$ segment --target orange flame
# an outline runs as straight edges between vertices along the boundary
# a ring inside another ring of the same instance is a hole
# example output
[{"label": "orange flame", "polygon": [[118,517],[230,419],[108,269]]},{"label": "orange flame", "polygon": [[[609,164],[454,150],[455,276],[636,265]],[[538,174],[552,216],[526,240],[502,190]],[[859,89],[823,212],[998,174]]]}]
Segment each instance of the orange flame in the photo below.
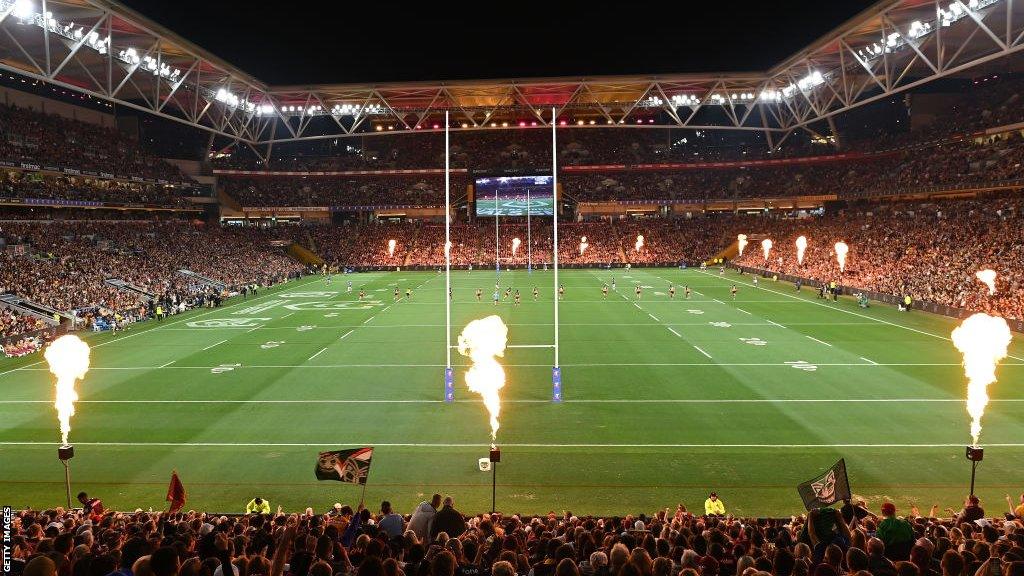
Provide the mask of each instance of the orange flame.
[{"label": "orange flame", "polygon": [[964,355],[963,365],[968,381],[967,400],[967,410],[971,418],[970,432],[974,446],[977,446],[981,430],[981,420],[989,400],[986,386],[997,381],[995,373],[998,362],[1008,355],[1008,348],[1013,336],[1004,318],[978,313],[969,317],[958,327],[953,330],[951,335],[954,345]]},{"label": "orange flame", "polygon": [[389,256],[393,256],[396,246],[396,240],[392,239],[391,238],[388,242],[388,250]]},{"label": "orange flame", "polygon": [[70,430],[70,419],[75,413],[74,402],[78,400],[78,395],[75,389],[75,381],[83,379],[89,368],[90,347],[75,335],[64,335],[51,343],[44,352],[44,357],[49,366],[49,371],[56,376],[56,396],[54,405],[57,410],[62,444],[67,444]]},{"label": "orange flame", "polygon": [[976,275],[977,279],[986,285],[989,291],[989,295],[994,295],[996,291],[995,282],[998,273],[991,269],[984,269],[977,272]]},{"label": "orange flame", "polygon": [[796,240],[797,254],[798,264],[802,264],[807,246],[807,238],[801,234]]},{"label": "orange flame", "polygon": [[840,241],[835,244],[834,247],[835,252],[840,269],[842,273],[845,269],[846,262],[849,249],[848,245],[844,242]]},{"label": "orange flame", "polygon": [[469,390],[480,394],[489,413],[492,442],[496,439],[496,434],[499,428],[500,404],[499,390],[505,386],[505,375],[502,365],[497,361],[497,357],[503,357],[507,342],[508,329],[500,317],[493,315],[484,318],[471,321],[458,337],[458,353],[470,357],[472,364],[465,376]]},{"label": "orange flame", "polygon": [[644,245],[644,236],[642,235],[637,235],[634,247],[636,252],[639,252],[640,250]]},{"label": "orange flame", "polygon": [[772,240],[766,238],[761,242],[762,250],[764,255],[764,259],[767,261],[769,257],[769,254],[772,248],[773,244]]},{"label": "orange flame", "polygon": [[581,239],[579,246],[579,254],[582,256],[585,251],[588,247],[589,245],[586,236],[582,236]]},{"label": "orange flame", "polygon": [[746,234],[738,234],[737,239],[738,244],[739,256],[742,256],[744,250],[748,243]]},{"label": "orange flame", "polygon": [[521,240],[517,237],[512,239],[512,256],[514,257],[516,254],[519,247],[521,243]]}]

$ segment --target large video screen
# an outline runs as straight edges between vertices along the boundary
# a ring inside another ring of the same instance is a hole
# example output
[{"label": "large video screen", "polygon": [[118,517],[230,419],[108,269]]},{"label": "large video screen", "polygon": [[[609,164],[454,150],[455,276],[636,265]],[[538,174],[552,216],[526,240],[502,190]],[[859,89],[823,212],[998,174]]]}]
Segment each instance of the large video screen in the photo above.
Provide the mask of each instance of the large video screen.
[{"label": "large video screen", "polygon": [[477,216],[550,216],[554,215],[553,176],[518,176],[478,177],[475,181],[475,200]]}]

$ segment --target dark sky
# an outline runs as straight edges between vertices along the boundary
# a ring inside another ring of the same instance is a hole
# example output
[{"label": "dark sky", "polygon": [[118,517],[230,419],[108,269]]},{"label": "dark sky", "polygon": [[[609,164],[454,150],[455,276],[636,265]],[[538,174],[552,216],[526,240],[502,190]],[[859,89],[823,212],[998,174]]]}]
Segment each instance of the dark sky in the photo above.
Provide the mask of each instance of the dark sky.
[{"label": "dark sky", "polygon": [[719,0],[677,0],[673,2],[618,2],[553,0],[543,3],[505,2],[437,2],[353,0],[302,2],[206,0],[122,0],[127,5],[263,81],[273,84],[333,83],[523,77],[764,70],[768,68],[874,3],[866,0],[763,0],[758,2]]}]

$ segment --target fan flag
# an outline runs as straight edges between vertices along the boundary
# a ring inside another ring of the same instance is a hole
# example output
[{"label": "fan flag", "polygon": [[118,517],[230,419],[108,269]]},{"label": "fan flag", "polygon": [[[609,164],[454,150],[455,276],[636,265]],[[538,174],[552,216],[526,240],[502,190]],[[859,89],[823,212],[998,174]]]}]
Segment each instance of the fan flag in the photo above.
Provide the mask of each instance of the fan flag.
[{"label": "fan flag", "polygon": [[315,475],[318,480],[331,480],[362,485],[366,484],[373,452],[373,447],[364,447],[354,449],[320,452],[315,469]]},{"label": "fan flag", "polygon": [[801,484],[797,488],[807,510],[831,505],[837,502],[852,498],[844,459],[840,459],[837,463],[818,477]]},{"label": "fan flag", "polygon": [[169,485],[166,500],[171,503],[168,512],[172,514],[178,512],[184,507],[187,498],[187,494],[176,472],[173,470]]}]

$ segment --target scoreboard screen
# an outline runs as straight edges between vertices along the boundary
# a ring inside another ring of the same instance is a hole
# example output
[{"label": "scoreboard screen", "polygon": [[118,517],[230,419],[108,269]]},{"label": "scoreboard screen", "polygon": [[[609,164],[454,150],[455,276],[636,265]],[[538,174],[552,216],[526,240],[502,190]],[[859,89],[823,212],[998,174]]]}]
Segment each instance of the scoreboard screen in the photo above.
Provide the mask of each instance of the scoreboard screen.
[{"label": "scoreboard screen", "polygon": [[535,176],[516,176],[480,177],[475,179],[475,203],[477,216],[553,216],[554,212],[553,177],[549,175],[539,175]]}]

